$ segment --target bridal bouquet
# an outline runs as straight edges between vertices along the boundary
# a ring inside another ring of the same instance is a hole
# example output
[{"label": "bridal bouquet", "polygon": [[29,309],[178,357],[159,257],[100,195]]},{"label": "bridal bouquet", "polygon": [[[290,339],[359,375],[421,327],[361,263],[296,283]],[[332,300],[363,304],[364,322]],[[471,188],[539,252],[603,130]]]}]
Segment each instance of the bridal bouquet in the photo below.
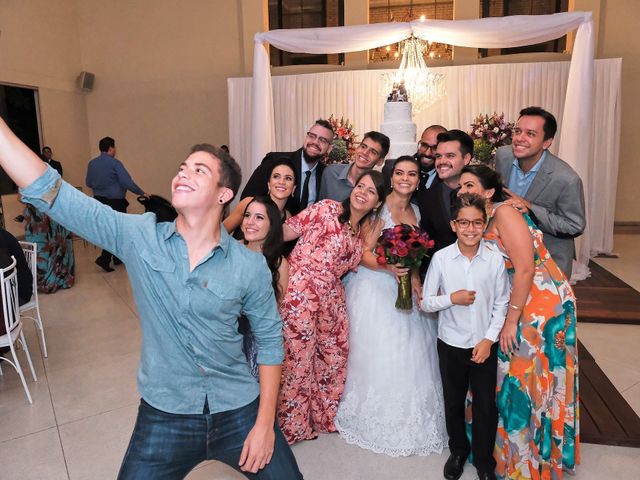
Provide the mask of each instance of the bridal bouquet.
[{"label": "bridal bouquet", "polygon": [[490,166],[493,166],[496,149],[501,146],[511,144],[512,131],[514,124],[506,121],[503,113],[499,115],[496,112],[491,115],[483,114],[476,117],[471,125],[471,129],[469,133],[474,140],[474,159]]},{"label": "bridal bouquet", "polygon": [[[376,261],[381,265],[394,264],[400,267],[418,268],[429,249],[433,248],[435,242],[429,238],[426,232],[407,224],[400,224],[388,229],[383,230],[375,251],[378,256]],[[410,275],[401,276],[398,288],[398,294],[395,305],[396,308],[405,310],[413,308]]]},{"label": "bridal bouquet", "polygon": [[338,119],[332,115],[327,119],[332,126],[335,134],[332,144],[332,150],[325,159],[325,164],[344,163],[348,163],[355,152],[355,144],[357,137],[352,125],[349,120],[342,117]]}]

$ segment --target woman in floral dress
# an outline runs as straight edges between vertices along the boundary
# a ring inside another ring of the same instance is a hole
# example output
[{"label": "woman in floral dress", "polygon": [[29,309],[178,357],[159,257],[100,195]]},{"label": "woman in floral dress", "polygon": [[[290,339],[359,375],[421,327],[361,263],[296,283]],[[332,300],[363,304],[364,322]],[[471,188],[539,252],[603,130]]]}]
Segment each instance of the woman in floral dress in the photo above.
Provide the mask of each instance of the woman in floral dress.
[{"label": "woman in floral dress", "polygon": [[72,287],[75,281],[75,265],[72,236],[71,232],[54,221],[46,215],[39,212],[31,205],[26,205],[22,215],[18,219],[25,222],[25,239],[29,242],[37,243],[37,275],[38,291],[45,293],[54,293],[60,288],[64,289]]},{"label": "woman in floral dress", "polygon": [[553,260],[542,242],[542,233],[528,216],[507,205],[492,203],[502,199],[502,186],[498,173],[483,165],[466,166],[462,171],[460,193],[478,193],[488,200],[489,225],[485,233],[485,239],[495,244],[503,254],[512,282],[509,312],[501,334],[498,362],[497,402],[499,413],[499,421],[494,455],[497,461],[496,474],[500,479],[562,479],[563,470],[573,473],[579,461],[578,360],[576,340],[576,315],[575,296],[568,281]]},{"label": "woman in floral dress", "polygon": [[350,197],[341,203],[331,200],[324,200],[314,204],[288,220],[283,227],[285,241],[300,238],[289,257],[290,274],[288,287],[281,306],[285,351],[278,411],[278,419],[282,430],[289,443],[316,438],[319,432],[335,432],[334,418],[344,388],[348,348],[348,326],[345,295],[341,277],[359,264],[363,251],[360,228],[384,200],[384,180],[379,172],[371,171],[363,174],[356,182]]}]

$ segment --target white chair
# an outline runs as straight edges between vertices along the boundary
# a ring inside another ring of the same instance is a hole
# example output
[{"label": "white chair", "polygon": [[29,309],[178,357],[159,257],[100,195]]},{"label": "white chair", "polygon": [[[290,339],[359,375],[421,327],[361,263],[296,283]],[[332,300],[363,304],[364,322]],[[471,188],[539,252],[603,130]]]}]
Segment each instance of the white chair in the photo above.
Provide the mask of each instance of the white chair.
[{"label": "white chair", "polygon": [[[21,241],[19,243],[22,248],[33,277],[33,291],[31,299],[25,304],[19,307],[20,317],[32,319],[40,331],[42,342],[42,352],[44,357],[48,356],[44,331],[42,319],[40,314],[38,293],[37,274],[37,244],[31,242]],[[25,315],[25,312],[31,312],[29,315]]]},{"label": "white chair", "polygon": [[[0,355],[0,364],[5,361],[12,365],[19,375],[24,388],[29,404],[33,403],[24,375],[17,356],[15,345],[18,342],[24,350],[32,373],[33,380],[37,382],[37,379],[23,331],[22,324],[19,314],[19,305],[17,281],[17,275],[16,260],[12,256],[13,262],[7,267],[0,270],[0,285],[2,308],[6,333],[0,337],[0,348],[9,346],[13,361]],[[0,368],[0,375],[2,371]]]}]

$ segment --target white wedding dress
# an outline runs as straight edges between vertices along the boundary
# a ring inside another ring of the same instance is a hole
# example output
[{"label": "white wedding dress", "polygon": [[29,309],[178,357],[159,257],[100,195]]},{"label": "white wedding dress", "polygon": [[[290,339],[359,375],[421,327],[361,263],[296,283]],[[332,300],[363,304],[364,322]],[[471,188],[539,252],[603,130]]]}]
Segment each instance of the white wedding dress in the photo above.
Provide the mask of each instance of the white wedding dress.
[{"label": "white wedding dress", "polygon": [[[416,306],[410,311],[396,309],[397,283],[395,277],[384,271],[374,271],[360,265],[356,272],[351,274],[346,282],[346,293],[349,322],[349,351],[346,386],[334,422],[340,434],[347,442],[372,451],[392,456],[425,455],[436,452],[440,453],[447,443],[443,398],[436,345],[437,333],[437,320],[429,314],[418,311]],[[386,204],[380,213],[386,228],[395,226]],[[419,221],[418,207],[412,206]]]}]

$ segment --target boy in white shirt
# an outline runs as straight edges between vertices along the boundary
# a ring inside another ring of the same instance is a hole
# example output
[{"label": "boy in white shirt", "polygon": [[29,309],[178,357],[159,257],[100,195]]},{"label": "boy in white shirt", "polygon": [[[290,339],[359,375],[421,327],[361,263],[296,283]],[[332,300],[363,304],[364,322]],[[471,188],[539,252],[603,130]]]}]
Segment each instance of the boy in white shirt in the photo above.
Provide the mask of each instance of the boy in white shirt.
[{"label": "boy in white shirt", "polygon": [[[446,425],[449,438],[450,455],[444,467],[444,478],[456,480],[462,475],[464,464],[471,451],[480,480],[495,479],[495,462],[493,454],[497,425],[497,409],[495,400],[497,369],[497,340],[507,312],[510,287],[503,257],[494,247],[482,240],[487,218],[484,199],[476,194],[463,194],[455,200],[452,209],[451,227],[458,237],[457,242],[435,253],[432,259],[425,279],[421,308],[428,312],[439,312],[438,343],[439,364],[443,386]],[[468,440],[465,427],[465,398],[470,387],[472,394],[472,445]]]}]

